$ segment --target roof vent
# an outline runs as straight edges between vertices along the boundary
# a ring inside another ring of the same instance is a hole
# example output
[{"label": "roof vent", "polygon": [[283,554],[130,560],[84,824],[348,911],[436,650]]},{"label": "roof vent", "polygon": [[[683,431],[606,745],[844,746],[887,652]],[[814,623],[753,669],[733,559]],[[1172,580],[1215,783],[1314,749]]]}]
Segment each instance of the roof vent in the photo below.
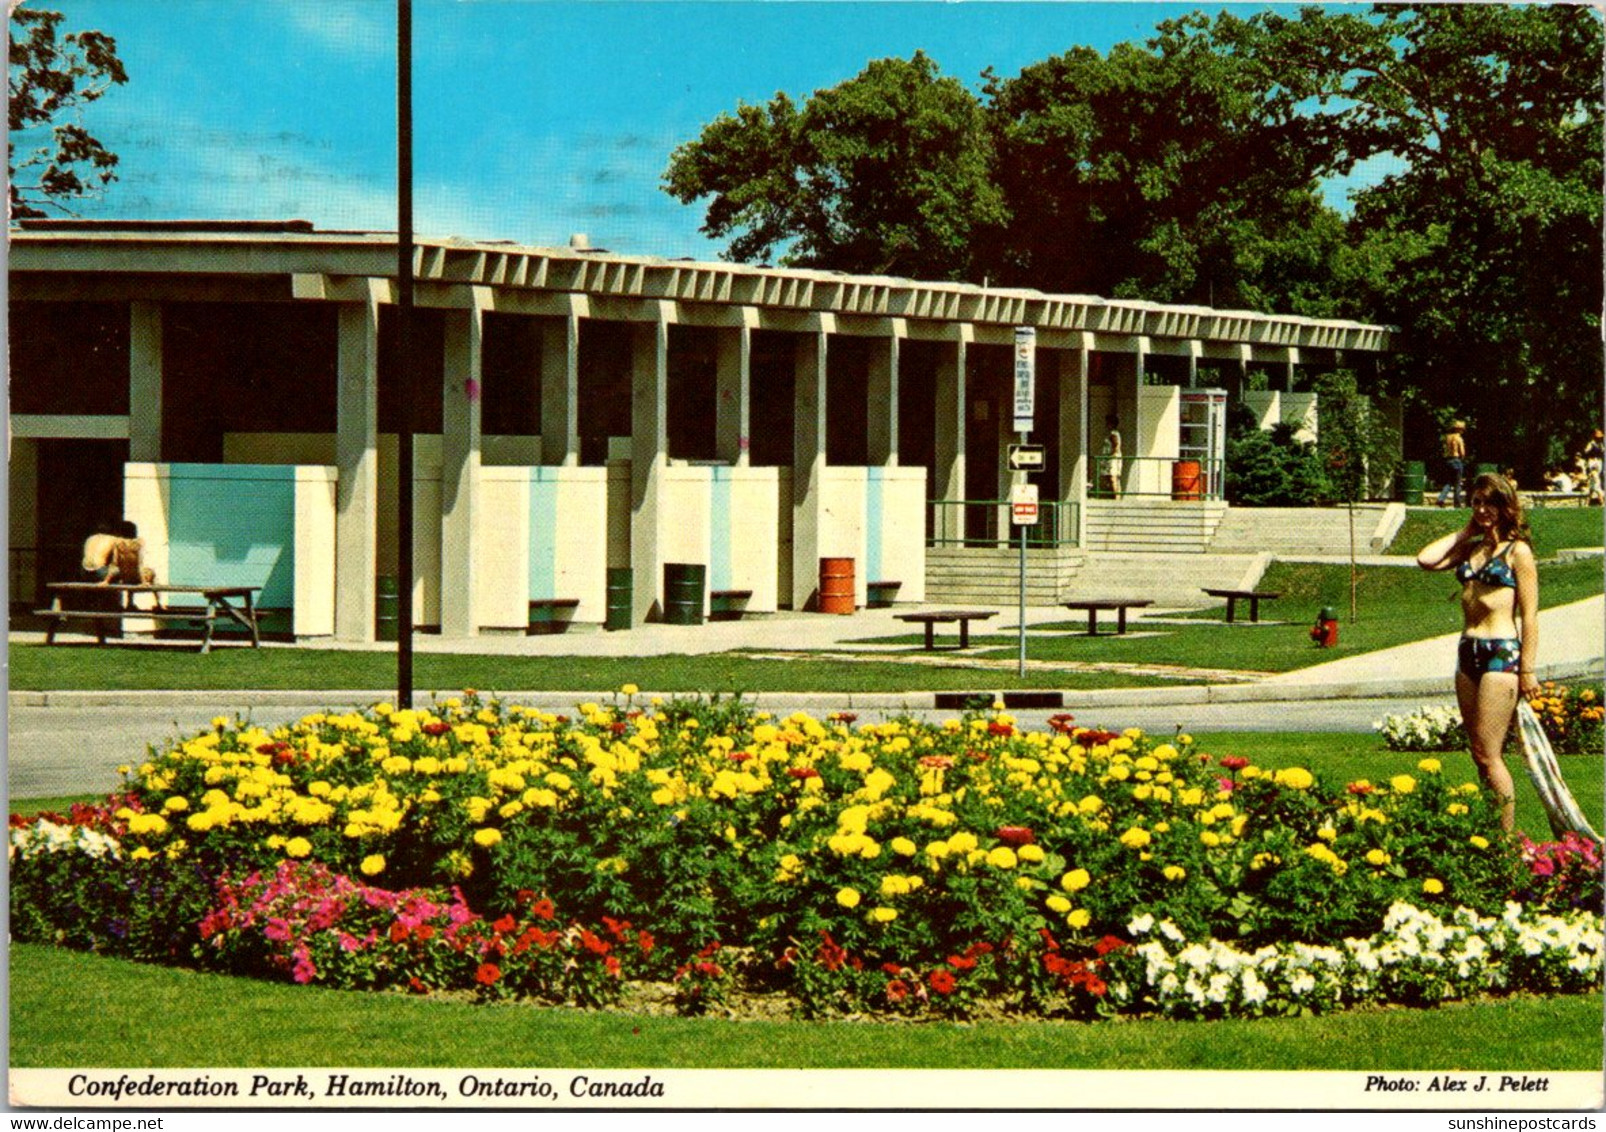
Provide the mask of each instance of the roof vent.
[{"label": "roof vent", "polygon": [[570,236],[569,244],[570,248],[577,251],[589,250],[589,240],[587,234],[583,233],[575,233]]}]

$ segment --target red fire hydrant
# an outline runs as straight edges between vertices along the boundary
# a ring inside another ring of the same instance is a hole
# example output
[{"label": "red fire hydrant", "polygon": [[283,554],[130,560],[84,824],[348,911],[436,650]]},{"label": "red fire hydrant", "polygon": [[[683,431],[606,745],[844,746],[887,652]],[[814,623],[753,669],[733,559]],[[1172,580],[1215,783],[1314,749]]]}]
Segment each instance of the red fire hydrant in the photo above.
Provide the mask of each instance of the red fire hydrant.
[{"label": "red fire hydrant", "polygon": [[1315,625],[1310,631],[1310,637],[1319,647],[1328,648],[1335,647],[1338,641],[1338,623],[1332,607],[1323,607],[1318,616]]}]

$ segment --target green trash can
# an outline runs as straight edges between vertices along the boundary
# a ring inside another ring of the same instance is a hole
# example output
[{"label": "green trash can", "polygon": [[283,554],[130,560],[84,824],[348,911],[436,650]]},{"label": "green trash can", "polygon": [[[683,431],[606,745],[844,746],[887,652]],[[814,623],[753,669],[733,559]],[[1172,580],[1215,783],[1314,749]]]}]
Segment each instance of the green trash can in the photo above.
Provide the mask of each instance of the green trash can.
[{"label": "green trash can", "polygon": [[612,631],[630,629],[632,622],[633,598],[633,569],[626,567],[607,569],[605,630]]},{"label": "green trash can", "polygon": [[1421,505],[1426,487],[1426,470],[1424,461],[1408,461],[1403,464],[1399,484],[1399,499],[1409,505]]},{"label": "green trash can", "polygon": [[700,625],[704,619],[704,601],[707,567],[702,564],[666,563],[663,568],[664,618],[665,623],[679,625]]},{"label": "green trash can", "polygon": [[399,633],[399,594],[397,580],[394,576],[380,576],[377,578],[375,628],[376,639],[382,641],[397,641]]}]

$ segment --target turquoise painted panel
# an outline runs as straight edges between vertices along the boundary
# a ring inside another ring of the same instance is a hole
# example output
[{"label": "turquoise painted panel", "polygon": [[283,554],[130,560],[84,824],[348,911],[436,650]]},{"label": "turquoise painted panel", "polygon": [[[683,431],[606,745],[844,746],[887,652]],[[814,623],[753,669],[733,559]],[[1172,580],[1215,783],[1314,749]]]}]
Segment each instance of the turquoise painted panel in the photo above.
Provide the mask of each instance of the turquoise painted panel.
[{"label": "turquoise painted panel", "polygon": [[531,467],[529,521],[529,600],[536,600],[572,596],[556,594],[557,541],[558,535],[558,495],[560,481],[555,469]]},{"label": "turquoise painted panel", "polygon": [[732,519],[732,469],[716,467],[709,469],[712,473],[710,484],[710,570],[709,591],[728,590],[734,588],[733,552],[731,527]]},{"label": "turquoise painted panel", "polygon": [[169,466],[169,577],[160,580],[172,584],[261,586],[257,604],[269,608],[292,608],[294,601],[295,467],[288,466],[175,464]]},{"label": "turquoise painted panel", "polygon": [[865,582],[884,581],[882,565],[883,550],[884,468],[868,467],[867,471],[866,488],[866,547]]}]

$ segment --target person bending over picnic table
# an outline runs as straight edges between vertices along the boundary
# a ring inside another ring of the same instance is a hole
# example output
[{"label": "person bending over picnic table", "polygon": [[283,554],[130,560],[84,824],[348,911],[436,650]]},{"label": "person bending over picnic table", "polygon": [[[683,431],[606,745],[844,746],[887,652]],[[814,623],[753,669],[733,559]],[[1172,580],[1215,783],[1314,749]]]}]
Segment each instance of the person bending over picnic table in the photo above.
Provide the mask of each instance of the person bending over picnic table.
[{"label": "person bending over picnic table", "polygon": [[124,521],[116,524],[104,524],[86,539],[83,552],[82,567],[89,580],[102,584],[151,585],[155,582],[155,571],[142,563],[143,540],[137,537],[137,527],[131,522]]},{"label": "person bending over picnic table", "polygon": [[1502,827],[1511,830],[1514,817],[1514,783],[1503,759],[1503,747],[1517,708],[1518,696],[1533,696],[1539,687],[1535,673],[1538,656],[1538,588],[1536,563],[1520,499],[1507,478],[1485,473],[1475,479],[1470,495],[1472,517],[1465,526],[1428,544],[1417,555],[1418,566],[1431,571],[1454,570],[1460,583],[1464,625],[1459,644],[1455,683],[1458,703],[1479,775],[1499,800]]}]

